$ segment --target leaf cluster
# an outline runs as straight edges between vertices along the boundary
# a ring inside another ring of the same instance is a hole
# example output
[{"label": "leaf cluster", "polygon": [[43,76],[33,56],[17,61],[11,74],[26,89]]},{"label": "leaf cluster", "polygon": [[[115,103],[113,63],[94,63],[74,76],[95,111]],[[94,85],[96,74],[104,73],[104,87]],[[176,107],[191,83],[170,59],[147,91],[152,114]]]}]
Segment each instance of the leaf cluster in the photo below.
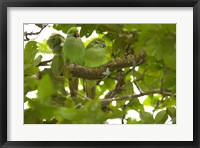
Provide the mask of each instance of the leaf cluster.
[{"label": "leaf cluster", "polygon": [[[54,54],[47,45],[47,38],[43,42],[31,41],[26,42],[24,49],[24,103],[28,103],[28,107],[24,111],[24,124],[106,124],[109,119],[121,119],[122,123],[131,124],[166,124],[170,122],[176,124],[176,24],[52,24],[51,27],[66,34],[68,29],[75,26],[80,28],[80,37],[88,38],[94,33],[98,34],[98,37],[103,39],[106,43],[105,53],[107,61],[129,55],[137,56],[143,52],[147,55],[144,62],[136,66],[133,60],[133,65],[129,67],[116,69],[105,78],[98,81],[96,89],[96,99],[90,101],[85,97],[84,86],[84,80],[80,79],[77,99],[71,99],[69,92],[68,80],[61,75],[63,66],[63,61],[59,55],[54,55],[53,59],[47,67],[42,69],[40,65],[43,60],[43,54]],[[149,90],[155,90],[161,90],[160,94],[151,94],[136,98],[111,102],[106,104],[102,104],[101,100],[143,93]],[[133,110],[139,114],[139,120],[133,117],[129,117],[128,113]],[[34,91],[38,94],[36,98],[27,97],[27,94]],[[165,95],[161,92],[167,90],[171,91],[170,95]],[[89,43],[90,39],[84,42],[85,46]],[[153,111],[146,111],[150,106]]]}]

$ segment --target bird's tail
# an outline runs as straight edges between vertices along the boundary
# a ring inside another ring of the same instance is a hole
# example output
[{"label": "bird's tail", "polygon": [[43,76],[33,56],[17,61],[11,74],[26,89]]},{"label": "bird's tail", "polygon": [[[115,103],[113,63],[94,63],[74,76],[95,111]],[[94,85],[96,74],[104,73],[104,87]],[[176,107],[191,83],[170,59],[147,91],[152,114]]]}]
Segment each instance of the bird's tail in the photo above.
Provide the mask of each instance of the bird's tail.
[{"label": "bird's tail", "polygon": [[91,99],[94,99],[96,96],[96,83],[98,83],[94,80],[86,80],[86,96]]},{"label": "bird's tail", "polygon": [[76,97],[77,96],[78,88],[78,78],[69,78],[69,84],[70,94],[72,98]]}]

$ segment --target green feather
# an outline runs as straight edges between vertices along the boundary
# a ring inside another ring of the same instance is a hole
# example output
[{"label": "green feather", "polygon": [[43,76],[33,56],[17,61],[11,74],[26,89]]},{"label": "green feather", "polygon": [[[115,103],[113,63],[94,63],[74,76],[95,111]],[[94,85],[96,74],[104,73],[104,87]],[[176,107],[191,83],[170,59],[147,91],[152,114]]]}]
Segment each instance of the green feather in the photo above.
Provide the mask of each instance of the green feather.
[{"label": "green feather", "polygon": [[60,54],[63,47],[63,46],[65,39],[64,37],[59,34],[55,33],[54,33],[48,38],[47,43],[48,47],[54,52],[52,53],[59,54]]},{"label": "green feather", "polygon": [[[78,29],[76,27],[71,27],[67,33],[67,37],[64,43],[62,50],[62,57],[64,61],[64,63],[74,64],[83,65],[85,54],[85,48],[83,43],[81,39],[82,38],[77,37],[78,33]],[[69,85],[71,97],[75,98],[78,90],[78,78],[74,78],[70,76],[68,76],[69,81]]]},{"label": "green feather", "polygon": [[[89,67],[96,67],[100,66],[106,62],[106,58],[104,49],[105,45],[105,42],[101,39],[97,38],[97,39],[92,40],[88,45],[86,49],[85,57],[84,62],[84,66]],[[94,99],[96,95],[96,85],[97,81],[93,80],[86,80],[86,96],[92,99]]]},{"label": "green feather", "polygon": [[63,57],[64,61],[64,63],[69,63],[83,65],[85,54],[85,49],[84,45],[82,41],[78,36],[78,38],[72,37],[68,37],[70,38],[67,38],[64,44],[62,52]]}]

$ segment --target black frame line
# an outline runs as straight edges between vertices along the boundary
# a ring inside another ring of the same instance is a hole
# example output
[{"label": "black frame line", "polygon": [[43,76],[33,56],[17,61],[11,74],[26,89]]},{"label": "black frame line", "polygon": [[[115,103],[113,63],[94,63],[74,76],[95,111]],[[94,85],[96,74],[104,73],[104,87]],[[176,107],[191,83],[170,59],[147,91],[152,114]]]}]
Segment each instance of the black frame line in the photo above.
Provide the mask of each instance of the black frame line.
[{"label": "black frame line", "polygon": [[[200,100],[200,93],[199,89],[200,81],[199,77],[200,73],[200,13],[200,0],[94,0],[31,0],[0,0],[0,147],[5,148],[21,148],[26,147],[30,148],[37,147],[37,148],[44,147],[60,148],[63,147],[67,148],[71,147],[76,148],[88,147],[93,148],[98,148],[102,147],[106,148],[115,147],[135,147],[146,148],[150,147],[154,148],[158,147],[173,148],[200,148]],[[193,141],[129,141],[69,141],[7,141],[7,8],[10,7],[193,7]]]}]

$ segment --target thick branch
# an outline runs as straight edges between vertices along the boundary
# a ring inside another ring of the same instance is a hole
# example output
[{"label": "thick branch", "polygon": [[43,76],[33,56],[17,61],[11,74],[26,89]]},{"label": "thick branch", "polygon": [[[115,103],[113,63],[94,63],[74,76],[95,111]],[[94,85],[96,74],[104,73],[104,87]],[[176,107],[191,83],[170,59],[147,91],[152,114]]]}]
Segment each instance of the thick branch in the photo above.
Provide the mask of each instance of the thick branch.
[{"label": "thick branch", "polygon": [[108,76],[110,72],[113,72],[114,70],[124,68],[133,66],[134,61],[136,63],[135,66],[137,66],[144,62],[145,58],[146,57],[144,53],[141,54],[135,57],[134,55],[130,55],[114,59],[99,67],[93,67],[95,68],[81,66],[79,65],[72,64],[68,64],[65,66],[65,70],[69,72],[74,77],[78,77],[93,80],[97,80],[102,79]]},{"label": "thick branch", "polygon": [[104,99],[100,101],[103,103],[106,103],[104,102],[108,103],[114,101],[126,100],[130,100],[143,96],[151,94],[162,94],[166,96],[168,96],[172,95],[171,91],[169,90],[161,90],[163,91],[159,90],[151,90],[147,91],[143,93],[130,95],[125,96],[121,97],[117,97],[108,99]]}]

